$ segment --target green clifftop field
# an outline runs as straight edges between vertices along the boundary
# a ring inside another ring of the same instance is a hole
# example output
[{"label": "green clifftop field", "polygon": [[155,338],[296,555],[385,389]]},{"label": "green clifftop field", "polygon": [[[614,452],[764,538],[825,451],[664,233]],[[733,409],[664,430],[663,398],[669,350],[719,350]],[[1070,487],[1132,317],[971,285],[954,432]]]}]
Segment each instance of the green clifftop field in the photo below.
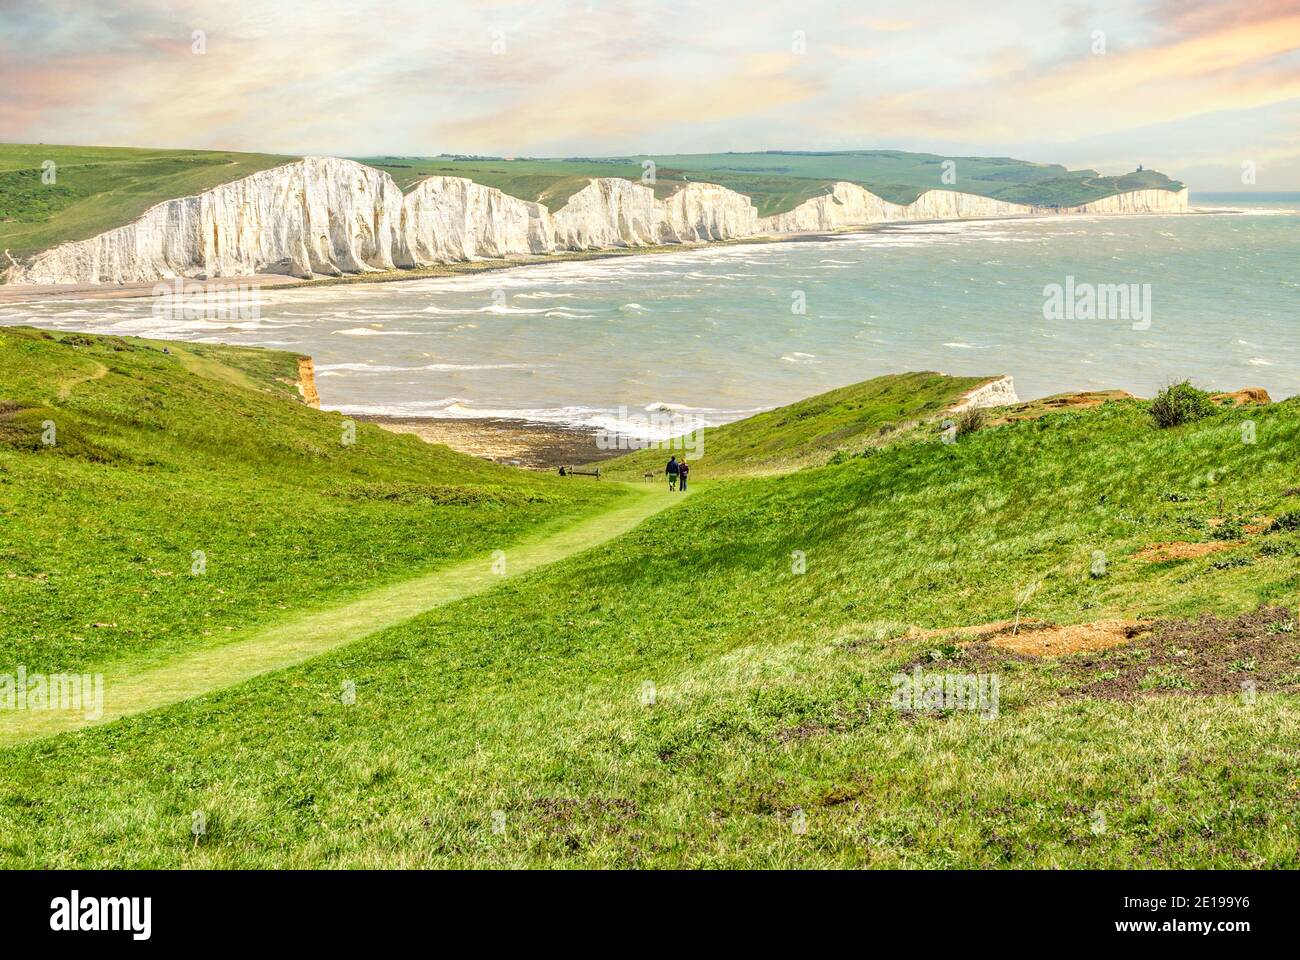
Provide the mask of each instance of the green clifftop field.
[{"label": "green clifftop field", "polygon": [[[991,379],[978,377],[951,377],[929,372],[891,375],[837,389],[716,428],[702,430],[693,450],[676,449],[676,455],[686,457],[701,478],[743,474],[783,472],[814,463],[823,464],[830,455],[853,453],[883,442],[956,404],[965,394]],[[619,480],[642,479],[646,470],[660,474],[671,451],[647,448],[600,464],[603,473]]]},{"label": "green clifftop field", "polygon": [[[891,202],[908,204],[928,189],[953,189],[1015,203],[1070,206],[1126,191],[1145,189],[1180,190],[1184,185],[1150,169],[1105,178],[1093,170],[1069,170],[1061,165],[1032,163],[1009,158],[947,157],[930,154],[882,150],[829,152],[772,151],[757,153],[689,154],[618,158],[520,159],[445,156],[429,158],[387,157],[359,158],[363,162],[388,172],[406,191],[428,176],[460,176],[497,188],[515,197],[544,203],[553,213],[594,177],[642,178],[644,160],[655,161],[656,196],[669,196],[687,181],[715,183],[752,197],[761,217],[784,212],[825,192],[837,181],[855,182]],[[955,163],[955,183],[944,182],[944,162],[950,159]]]},{"label": "green clifftop field", "polygon": [[[355,424],[355,442],[344,446],[346,423],[341,416],[310,409],[296,399],[297,355],[271,351],[0,328],[0,665],[21,662],[30,670],[60,671],[171,652],[237,635],[246,627],[276,621],[295,608],[331,600],[484,551],[558,517],[574,518],[611,497],[603,490],[565,486],[555,478],[513,471],[365,424]],[[194,551],[203,551],[206,571],[193,576]]]},{"label": "green clifftop field", "polygon": [[[303,407],[286,390],[292,356],[16,331],[5,331],[0,356],[5,412],[0,420],[0,603],[6,628],[0,672],[101,663],[133,675],[216,632],[346,599],[358,580],[395,584],[500,542],[507,564],[538,522],[555,537],[636,507],[643,522],[607,543],[571,542],[548,563],[294,665],[101,726],[11,745],[0,752],[0,866],[342,867],[489,866],[1295,867],[1300,659],[1294,597],[1300,582],[1300,402],[1233,408],[1199,404],[1193,421],[1160,429],[1147,402],[1125,399],[1000,424],[970,422],[954,443],[941,442],[934,409],[960,384],[914,373],[925,397],[895,438],[831,449],[834,430],[898,417],[900,378],[881,378],[771,414],[773,443],[749,445],[754,423],[711,431],[720,477],[701,466],[686,497],[622,484],[513,472],[362,427],[355,448],[338,446],[339,417]],[[997,676],[997,710],[895,709],[895,676]],[[60,422],[67,449],[41,449],[31,436],[43,418]],[[212,543],[207,579],[187,575],[191,548]],[[771,475],[775,455],[805,467]]]},{"label": "green clifftop field", "polygon": [[[224,183],[291,161],[293,157],[246,153],[18,144],[0,144],[0,247],[18,260],[63,242],[84,239],[134,220],[155,204],[173,198],[192,195]],[[43,181],[46,162],[54,163],[53,184]]]}]

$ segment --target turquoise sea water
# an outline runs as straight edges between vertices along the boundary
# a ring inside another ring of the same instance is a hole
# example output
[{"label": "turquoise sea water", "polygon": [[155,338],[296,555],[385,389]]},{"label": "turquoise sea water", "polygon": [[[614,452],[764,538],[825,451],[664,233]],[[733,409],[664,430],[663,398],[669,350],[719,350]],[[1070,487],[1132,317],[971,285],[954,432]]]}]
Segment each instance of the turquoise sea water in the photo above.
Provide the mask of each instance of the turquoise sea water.
[{"label": "turquoise sea water", "polygon": [[[607,260],[537,265],[483,275],[380,284],[263,291],[258,319],[235,321],[159,317],[152,299],[0,306],[0,323],[28,323],[55,328],[283,347],[314,356],[324,406],[350,412],[437,416],[495,415],[584,424],[607,424],[621,405],[635,411],[670,408],[712,424],[886,372],[929,369],[956,374],[1011,374],[1022,398],[1080,389],[1121,388],[1147,396],[1169,380],[1188,378],[1216,389],[1263,385],[1277,399],[1300,391],[1300,194],[1192,197],[1197,213],[1175,216],[1052,219],[900,225],[827,240],[729,246]],[[1140,330],[1127,318],[1045,320],[1044,287],[1074,284],[1150,284],[1150,326]]]}]

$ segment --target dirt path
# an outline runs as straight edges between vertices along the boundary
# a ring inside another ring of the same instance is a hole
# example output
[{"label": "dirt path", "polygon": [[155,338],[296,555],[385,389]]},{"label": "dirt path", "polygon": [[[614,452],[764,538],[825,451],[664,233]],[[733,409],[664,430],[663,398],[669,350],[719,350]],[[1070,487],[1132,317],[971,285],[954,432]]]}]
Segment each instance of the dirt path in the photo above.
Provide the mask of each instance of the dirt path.
[{"label": "dirt path", "polygon": [[59,388],[58,397],[60,401],[66,401],[70,396],[73,389],[80,384],[104,378],[109,373],[109,368],[103,364],[95,361],[93,370],[89,373],[82,375],[77,375],[61,382]]},{"label": "dirt path", "polygon": [[[304,614],[279,624],[254,630],[231,642],[183,653],[147,666],[124,664],[85,671],[104,674],[103,715],[89,720],[81,710],[0,711],[0,746],[105,723],[231,686],[261,674],[289,667],[454,601],[489,591],[502,581],[557,562],[609,541],[685,498],[660,489],[624,483],[629,495],[612,508],[546,535],[504,545],[503,554],[489,553],[392,586],[371,590],[344,604]],[[497,571],[504,557],[504,572]]]}]

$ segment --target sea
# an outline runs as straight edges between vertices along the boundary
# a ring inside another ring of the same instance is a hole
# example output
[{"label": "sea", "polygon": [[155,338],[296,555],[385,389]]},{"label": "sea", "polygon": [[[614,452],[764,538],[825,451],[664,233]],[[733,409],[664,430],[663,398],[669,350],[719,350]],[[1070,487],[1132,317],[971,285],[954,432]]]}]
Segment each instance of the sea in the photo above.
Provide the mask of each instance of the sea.
[{"label": "sea", "polygon": [[1184,379],[1211,389],[1263,386],[1277,400],[1300,392],[1300,194],[1193,194],[1191,214],[900,224],[832,237],[684,249],[678,252],[528,265],[476,275],[258,291],[250,309],[200,316],[158,297],[0,305],[0,324],[278,348],[313,356],[323,407],[347,413],[429,417],[502,417],[643,433],[721,423],[880,374],[924,369],[959,375],[1011,375],[1022,399],[1069,391],[1120,388],[1142,396]]}]

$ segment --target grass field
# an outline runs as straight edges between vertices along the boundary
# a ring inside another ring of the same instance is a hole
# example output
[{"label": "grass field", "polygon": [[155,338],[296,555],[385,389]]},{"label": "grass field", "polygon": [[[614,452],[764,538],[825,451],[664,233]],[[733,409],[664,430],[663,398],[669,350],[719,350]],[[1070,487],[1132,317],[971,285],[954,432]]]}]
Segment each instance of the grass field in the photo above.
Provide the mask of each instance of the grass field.
[{"label": "grass field", "polygon": [[[806,200],[824,194],[836,180],[856,183],[895,203],[911,203],[926,189],[952,189],[1018,203],[1072,205],[1139,188],[1180,189],[1183,185],[1154,171],[1133,172],[1119,177],[1104,177],[1092,170],[1071,171],[1058,165],[1032,163],[1006,158],[950,157],[898,151],[857,151],[809,153],[775,151],[760,153],[693,154],[621,158],[527,159],[369,157],[360,161],[387,171],[407,191],[426,176],[462,176],[521,198],[541,202],[554,212],[593,177],[620,177],[639,181],[646,159],[655,162],[656,195],[667,196],[689,180],[716,183],[751,197],[762,216],[785,212]],[[955,163],[955,181],[944,181],[944,162],[950,159]]]},{"label": "grass field", "polygon": [[[894,439],[956,403],[966,394],[989,378],[945,376],[933,373],[913,373],[887,376],[844,387],[713,429],[703,429],[688,449],[677,449],[675,456],[686,456],[698,478],[785,472],[812,464],[822,465],[835,453],[842,457]],[[670,452],[649,448],[601,463],[602,473],[623,480],[641,479],[646,471],[662,472]]]},{"label": "grass field", "polygon": [[[292,157],[243,153],[0,143],[0,249],[19,259],[66,241],[84,239],[134,220],[155,203],[195,193],[289,161]],[[53,183],[45,182],[46,163],[53,163]]]},{"label": "grass field", "polygon": [[[773,446],[759,444],[745,476],[752,422],[710,435],[721,466],[715,479],[701,460],[693,495],[623,535],[288,668],[115,723],[4,749],[0,783],[0,866],[1029,866],[1298,867],[1295,830],[1300,670],[1294,598],[1300,582],[1300,402],[1215,411],[1197,422],[1159,430],[1142,401],[1124,400],[976,430],[944,444],[930,422],[869,445],[855,432],[837,454],[825,438],[847,424],[925,415],[960,385],[914,374],[927,400],[900,411],[898,377],[867,383],[773,423]],[[174,568],[230,514],[294,510],[303,525],[325,490],[385,482],[328,445],[338,418],[297,406],[246,364],[265,389],[249,392],[186,372],[172,354],[115,360],[107,343],[82,347],[19,337],[18,349],[62,358],[39,379],[71,387],[79,452],[53,454],[7,440],[0,450],[6,521],[5,567],[21,574],[23,591],[100,566],[77,583],[78,621],[132,589],[131,607],[146,606],[167,530],[139,524],[129,497],[97,495],[95,482],[118,473],[188,529],[167,556]],[[402,531],[481,543],[480,523],[515,534],[541,505],[558,532],[636,496],[621,485],[553,481],[476,464],[461,486],[500,490],[509,507],[426,526],[396,503]],[[1100,652],[1038,658],[975,639],[975,625],[1019,614],[1027,628],[1124,618],[1141,624],[1130,640]],[[895,676],[919,667],[929,675],[996,674],[1002,693],[994,716],[951,707],[906,711],[890,706]],[[240,583],[298,606],[320,598],[271,542],[269,517],[225,566]],[[226,483],[208,514],[178,499],[173,474],[223,477],[248,450],[225,424],[266,422],[287,411],[253,446],[264,458],[246,484]],[[98,660],[51,628],[19,593],[18,641],[0,661],[58,665]],[[399,550],[369,514],[370,529],[314,538],[316,570],[356,566],[366,544],[395,561],[371,577],[396,582]],[[458,461],[405,438],[372,438],[401,489]],[[178,393],[220,396],[227,416],[154,427],[119,422],[164,389],[164,408],[182,409]],[[42,533],[48,514],[12,495],[30,477],[27,496],[79,497],[82,526]],[[310,464],[316,488],[279,487],[274,480],[287,463]],[[188,623],[231,614],[211,595],[189,606]],[[1165,557],[1150,548],[1173,541],[1198,548]],[[240,590],[228,590],[243,620],[255,619]],[[773,456],[808,467],[771,476]],[[134,373],[81,379],[132,361]],[[79,469],[37,482],[56,461]],[[161,432],[180,436],[165,464]],[[62,557],[88,549],[84,565]]]},{"label": "grass field", "polygon": [[[344,445],[346,421],[296,402],[297,357],[293,354],[197,344],[168,344],[0,327],[0,663],[22,662],[32,671],[62,671],[129,659],[148,659],[239,636],[247,628],[271,624],[307,606],[328,602],[494,549],[559,518],[575,519],[615,498],[612,491],[563,485],[555,478],[509,470],[365,424],[355,424],[355,442]],[[206,570],[194,576],[195,551],[201,551]],[[54,425],[53,446],[43,444],[46,423]]]}]

